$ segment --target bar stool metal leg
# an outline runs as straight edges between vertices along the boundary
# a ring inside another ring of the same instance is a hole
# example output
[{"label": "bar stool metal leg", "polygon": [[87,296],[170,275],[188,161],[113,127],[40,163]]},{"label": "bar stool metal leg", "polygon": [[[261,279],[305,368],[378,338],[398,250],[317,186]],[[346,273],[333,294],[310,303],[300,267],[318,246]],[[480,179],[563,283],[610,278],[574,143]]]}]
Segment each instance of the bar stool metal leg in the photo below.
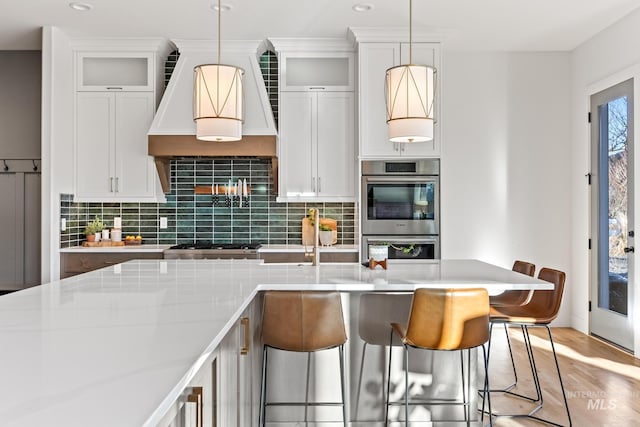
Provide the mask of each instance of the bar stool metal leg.
[{"label": "bar stool metal leg", "polygon": [[[562,394],[568,421],[570,427],[572,426],[572,422],[569,409],[565,391],[561,375],[558,361],[557,356],[554,345],[550,328],[548,325],[541,325],[546,328],[549,338],[551,346],[559,382]],[[526,417],[551,425],[559,427],[563,427],[563,425],[534,415],[537,410],[542,407],[543,400],[541,395],[539,408],[526,415]],[[529,337],[528,325],[523,325]],[[538,379],[537,372],[537,367],[536,370],[536,379]],[[532,359],[533,357],[533,351],[532,353]],[[540,387],[539,383],[537,387]],[[535,368],[535,361],[534,366]]]},{"label": "bar stool metal leg", "polygon": [[391,344],[393,337],[393,331],[391,328],[390,337],[388,368],[387,380],[386,389],[386,398],[385,402],[386,402],[384,411],[385,417],[385,424],[384,422],[385,427],[388,426],[388,415],[389,417],[388,410],[389,406],[390,384],[391,367],[392,359],[392,350],[393,348]]},{"label": "bar stool metal leg", "polygon": [[344,345],[340,345],[339,348],[340,367],[341,383],[342,402],[343,414],[343,421],[344,427],[347,427],[348,423],[347,407],[346,400],[347,391],[346,390],[345,360]]},{"label": "bar stool metal leg", "polygon": [[309,402],[308,404],[309,388],[310,366],[311,352],[307,352],[306,374],[305,396],[304,422],[307,423],[308,421],[308,410]]},{"label": "bar stool metal leg", "polygon": [[364,341],[362,350],[360,367],[357,387],[355,403],[355,420],[358,420],[359,403],[362,383],[363,372],[367,343]]},{"label": "bar stool metal leg", "polygon": [[260,405],[259,420],[259,427],[265,427],[266,403],[266,395],[267,373],[267,346],[263,346],[262,376],[261,383]]},{"label": "bar stool metal leg", "polygon": [[507,391],[511,390],[512,388],[516,386],[518,382],[517,371],[515,365],[511,343],[509,331],[508,326],[505,322],[503,325],[504,327],[509,353],[513,373],[514,377],[514,380],[512,384],[507,386],[504,390]]}]

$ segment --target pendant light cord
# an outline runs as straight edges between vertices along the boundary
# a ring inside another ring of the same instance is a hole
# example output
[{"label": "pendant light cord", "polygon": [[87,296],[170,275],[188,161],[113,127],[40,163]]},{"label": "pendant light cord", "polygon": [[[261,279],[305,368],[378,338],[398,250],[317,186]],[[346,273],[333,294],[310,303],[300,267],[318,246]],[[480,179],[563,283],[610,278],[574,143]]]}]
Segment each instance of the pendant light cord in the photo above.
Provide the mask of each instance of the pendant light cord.
[{"label": "pendant light cord", "polygon": [[412,0],[410,0],[410,8],[409,31],[409,64],[413,64],[412,59]]},{"label": "pendant light cord", "polygon": [[221,0],[218,0],[218,62],[219,65],[221,62]]}]

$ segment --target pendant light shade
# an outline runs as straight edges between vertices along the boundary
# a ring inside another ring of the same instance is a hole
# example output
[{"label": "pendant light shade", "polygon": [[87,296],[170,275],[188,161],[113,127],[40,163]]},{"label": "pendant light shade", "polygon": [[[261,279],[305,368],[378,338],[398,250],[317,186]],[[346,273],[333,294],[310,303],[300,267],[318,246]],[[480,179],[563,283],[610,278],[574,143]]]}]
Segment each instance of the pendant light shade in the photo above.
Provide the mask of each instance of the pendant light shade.
[{"label": "pendant light shade", "polygon": [[244,116],[243,87],[243,81],[244,69],[230,65],[224,65],[220,63],[221,51],[221,13],[222,9],[220,0],[218,0],[218,63],[198,65],[194,69],[194,94],[193,98],[194,106],[194,120],[196,124],[196,139],[210,141],[239,141],[242,137],[242,124]]},{"label": "pendant light shade", "polygon": [[398,143],[424,142],[433,140],[434,134],[434,102],[436,70],[431,66],[412,64],[412,0],[409,1],[409,64],[392,67],[386,71],[385,86],[385,97],[387,112],[387,119],[389,140]]},{"label": "pendant light shade", "polygon": [[431,141],[433,137],[433,129],[434,119],[433,114],[435,75],[435,70],[432,66],[416,65],[402,65],[388,69],[386,73],[385,86],[388,132],[390,141],[405,143]]},{"label": "pendant light shade", "polygon": [[243,85],[242,79],[244,72],[241,68],[228,65],[216,64],[206,64],[195,67],[194,86],[194,118],[196,125],[196,139],[208,141],[239,141],[242,137],[243,105]]}]

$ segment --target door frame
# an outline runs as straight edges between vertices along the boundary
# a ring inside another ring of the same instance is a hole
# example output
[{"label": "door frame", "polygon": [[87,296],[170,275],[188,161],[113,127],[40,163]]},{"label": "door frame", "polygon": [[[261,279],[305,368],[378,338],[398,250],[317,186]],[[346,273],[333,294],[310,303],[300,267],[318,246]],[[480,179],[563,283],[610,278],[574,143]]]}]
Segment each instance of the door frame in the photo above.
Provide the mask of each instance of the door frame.
[{"label": "door frame", "polygon": [[[634,100],[633,119],[636,124],[640,123],[640,62],[587,86],[583,96],[584,114],[590,111],[591,96],[606,89],[629,79],[634,79],[634,87],[633,92]],[[634,346],[633,351],[636,358],[640,358],[640,286],[638,286],[638,277],[635,277],[634,292],[629,302],[630,306],[629,315],[634,326]],[[583,308],[578,310],[578,313],[583,313],[587,322],[587,334],[591,331],[591,317],[586,302],[591,300],[591,293],[594,280],[593,275],[594,269],[593,265],[594,257],[592,251],[596,249],[593,244],[592,249],[588,251],[586,260],[587,283],[582,294],[585,302]],[[634,133],[633,143],[635,148],[633,156],[633,169],[634,177],[640,177],[640,126]],[[590,172],[592,167],[591,124],[585,119],[583,124],[586,128],[586,170]],[[587,207],[586,235],[592,239],[592,189],[588,187],[586,197]],[[640,204],[636,203],[636,208],[634,214],[634,223],[636,227],[640,226]],[[634,185],[632,197],[636,200],[640,200],[640,185]],[[634,264],[640,267],[638,253],[634,253]],[[636,268],[637,272],[636,276],[640,276],[640,268]],[[640,240],[640,235],[635,238]]]}]

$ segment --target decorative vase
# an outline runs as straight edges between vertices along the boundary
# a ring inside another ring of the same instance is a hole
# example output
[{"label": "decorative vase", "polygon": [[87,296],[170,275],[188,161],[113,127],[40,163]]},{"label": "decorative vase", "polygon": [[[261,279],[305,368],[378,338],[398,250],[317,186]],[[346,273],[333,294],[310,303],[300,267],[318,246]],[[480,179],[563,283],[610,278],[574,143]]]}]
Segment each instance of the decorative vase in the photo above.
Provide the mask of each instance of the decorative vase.
[{"label": "decorative vase", "polygon": [[331,230],[325,231],[321,230],[320,232],[319,230],[319,236],[320,242],[322,246],[328,246],[332,245],[333,241],[333,231]]},{"label": "decorative vase", "polygon": [[369,245],[369,259],[372,259],[376,261],[385,261],[388,257],[388,246],[386,245]]}]

